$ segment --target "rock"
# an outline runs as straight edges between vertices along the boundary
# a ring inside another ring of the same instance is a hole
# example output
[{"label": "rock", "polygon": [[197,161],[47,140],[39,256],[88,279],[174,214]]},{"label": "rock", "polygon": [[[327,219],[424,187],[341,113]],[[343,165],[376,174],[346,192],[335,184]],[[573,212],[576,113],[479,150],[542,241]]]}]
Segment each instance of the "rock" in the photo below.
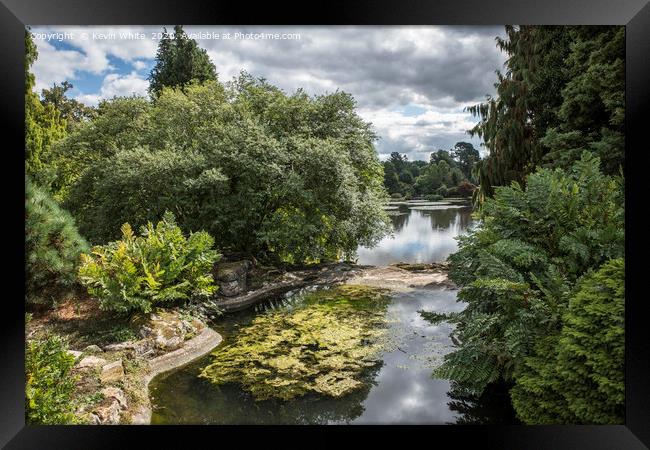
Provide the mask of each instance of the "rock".
[{"label": "rock", "polygon": [[93,425],[99,425],[101,424],[101,420],[99,416],[96,414],[92,413],[91,415],[90,413],[90,424]]},{"label": "rock", "polygon": [[119,401],[113,398],[107,398],[102,404],[96,408],[95,413],[98,416],[100,424],[118,424],[120,419],[120,413],[121,407]]},{"label": "rock", "polygon": [[127,350],[133,353],[138,356],[143,354],[150,350],[152,346],[151,342],[147,339],[142,339],[137,341],[126,341],[124,342],[111,344],[105,347],[106,351],[123,351]]},{"label": "rock", "polygon": [[120,388],[110,386],[106,387],[101,391],[105,398],[113,398],[118,401],[119,404],[122,409],[126,409],[128,406],[126,397],[124,393]]},{"label": "rock", "polygon": [[114,362],[107,364],[102,367],[102,371],[100,377],[101,382],[105,384],[120,381],[124,378],[124,370],[121,359]]},{"label": "rock", "polygon": [[85,356],[77,365],[77,367],[81,368],[96,367],[102,366],[106,364],[107,361],[105,359],[94,356]]},{"label": "rock", "polygon": [[140,333],[144,338],[136,343],[140,346],[137,350],[137,354],[142,355],[147,354],[153,347],[165,351],[173,350],[179,347],[184,341],[187,334],[197,332],[197,323],[183,319],[179,315],[178,311],[170,310],[158,310],[155,314],[151,314],[148,318],[144,317],[139,318],[136,324],[140,326]]},{"label": "rock", "polygon": [[75,359],[79,358],[82,354],[82,352],[81,351],[69,350],[68,349],[68,353],[72,355]]},{"label": "rock", "polygon": [[242,293],[246,290],[247,282],[247,274],[253,264],[247,260],[241,260],[243,261],[228,262],[217,264],[213,270],[213,274],[215,281],[219,286],[218,292],[220,295],[229,297],[238,295]]},{"label": "rock", "polygon": [[98,346],[96,345],[89,345],[84,349],[84,353],[100,353],[104,351]]}]

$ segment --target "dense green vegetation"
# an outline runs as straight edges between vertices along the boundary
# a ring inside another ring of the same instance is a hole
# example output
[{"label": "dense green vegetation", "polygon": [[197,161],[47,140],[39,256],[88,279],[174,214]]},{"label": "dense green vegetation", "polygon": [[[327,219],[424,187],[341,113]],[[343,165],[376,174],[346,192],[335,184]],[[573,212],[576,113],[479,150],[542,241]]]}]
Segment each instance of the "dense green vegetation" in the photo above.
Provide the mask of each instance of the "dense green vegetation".
[{"label": "dense green vegetation", "polygon": [[623,120],[624,116],[623,27],[506,27],[508,38],[496,40],[509,57],[506,74],[498,74],[497,97],[470,109],[482,119],[472,132],[483,137],[490,154],[476,165],[480,184],[481,226],[459,240],[459,251],[450,257],[450,277],[461,287],[458,297],[469,304],[463,312],[449,316],[424,313],[431,321],[449,320],[457,324],[455,335],[459,347],[446,357],[436,375],[451,379],[481,394],[493,382],[511,383],[511,398],[518,417],[527,423],[622,423],[624,408],[623,359],[624,343],[624,194],[622,174],[624,166]]},{"label": "dense green vegetation", "polygon": [[141,228],[141,236],[135,236],[129,224],[125,223],[121,228],[122,240],[110,243],[104,246],[94,246],[90,255],[82,254],[82,261],[79,271],[79,281],[88,288],[89,294],[99,299],[102,308],[122,312],[140,311],[149,312],[152,308],[175,300],[209,296],[216,290],[211,272],[220,255],[213,249],[214,239],[206,232],[191,233],[188,238],[184,237],[182,230],[178,227],[172,214],[168,212],[155,227],[151,222]]},{"label": "dense green vegetation", "polygon": [[[458,142],[453,149],[433,151],[429,161],[411,161],[395,151],[383,164],[377,157],[373,127],[359,117],[354,97],[341,91],[313,97],[300,90],[289,94],[247,72],[224,84],[208,55],[177,26],[173,37],[165,31],[150,78],[150,96],[108,98],[92,109],[66,96],[72,86],[68,81],[36,94],[30,68],[38,54],[28,31],[26,35],[26,145],[26,303],[52,305],[79,282],[109,311],[143,311],[216,292],[211,270],[221,254],[252,256],[266,263],[308,263],[353,256],[359,245],[371,246],[391,229],[383,207],[390,198],[422,197],[430,201],[475,195],[481,224],[459,240],[459,251],[450,257],[450,276],[460,288],[458,298],[468,304],[464,311],[452,315],[424,314],[428,319],[454,321],[456,347],[435,374],[453,381],[461,393],[487,393],[495,383],[507,383],[516,415],[526,423],[623,423],[624,284],[624,27],[509,26],[496,44],[509,56],[503,73],[497,74],[496,96],[469,109],[480,121],[469,133],[483,138],[488,154],[483,160],[471,143]],[[378,310],[366,308],[349,292],[336,291],[336,297],[321,293],[304,309],[261,317],[239,334],[239,340],[218,354],[202,375],[217,384],[239,381],[257,397],[289,399],[312,391],[336,397],[357,389],[359,372],[373,362],[373,346],[364,345],[380,336],[382,324]],[[63,341],[55,337],[28,343],[26,416],[29,423],[73,423],[70,401],[72,360]],[[95,245],[89,255],[87,240]]]},{"label": "dense green vegetation", "polygon": [[71,373],[75,358],[67,350],[67,346],[63,339],[57,336],[51,336],[46,339],[34,340],[26,343],[25,360],[25,414],[26,422],[32,424],[73,424],[79,422],[74,414],[75,405],[71,400],[75,384],[75,380]]},{"label": "dense green vegetation", "polygon": [[475,178],[473,172],[476,165],[480,158],[479,152],[475,149],[471,143],[459,142],[449,151],[441,150],[431,153],[429,163],[422,161],[409,161],[406,156],[393,151],[388,161],[384,161],[384,186],[393,198],[402,197],[410,198],[416,196],[423,196],[430,199],[457,196],[470,197],[474,191]]},{"label": "dense green vegetation", "polygon": [[26,183],[25,216],[25,299],[28,304],[35,304],[52,305],[66,293],[74,287],[76,280],[76,272],[81,252],[88,250],[88,244],[78,233],[73,218],[66,211],[61,209],[53,199],[43,190],[35,186],[28,177]]},{"label": "dense green vegetation", "polygon": [[507,185],[512,181],[524,182],[526,176],[540,166],[568,168],[586,150],[599,156],[604,173],[615,175],[624,167],[624,68],[624,28],[608,26],[506,26],[507,38],[497,38],[498,45],[508,56],[505,73],[498,73],[497,96],[468,109],[481,120],[469,133],[482,137],[490,155],[478,164],[477,171],[482,195],[490,195],[492,186]]},{"label": "dense green vegetation", "polygon": [[[121,99],[119,104],[100,106],[97,119],[61,142],[61,167],[74,160],[75,167],[67,178],[75,181],[64,204],[75,215],[82,233],[95,243],[114,240],[121,224],[128,221],[136,226],[158,219],[165,210],[174,211],[180,227],[187,231],[205,230],[217,237],[223,249],[296,262],[331,258],[354,252],[359,244],[370,244],[388,230],[388,219],[381,208],[385,195],[381,185],[382,169],[373,147],[374,136],[369,126],[356,115],[354,99],[341,92],[313,98],[299,91],[290,96],[261,80],[243,75],[226,87],[214,81],[178,89],[164,89],[153,105],[142,99]],[[112,137],[97,144],[99,148],[85,147],[105,134]],[[105,121],[104,110],[112,115]],[[116,120],[124,112],[127,116]]]}]

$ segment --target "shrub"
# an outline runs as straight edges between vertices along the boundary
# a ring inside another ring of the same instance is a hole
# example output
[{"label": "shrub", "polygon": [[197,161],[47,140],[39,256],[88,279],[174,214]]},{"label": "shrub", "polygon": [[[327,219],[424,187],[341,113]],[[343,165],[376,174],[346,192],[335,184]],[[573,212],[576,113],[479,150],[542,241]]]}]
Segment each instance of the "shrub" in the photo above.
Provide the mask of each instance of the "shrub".
[{"label": "shrub", "polygon": [[76,379],[70,375],[75,359],[67,350],[67,344],[59,336],[51,336],[46,339],[31,341],[26,346],[25,373],[26,377],[25,396],[25,419],[28,424],[70,424],[79,422],[74,414],[75,405],[71,398],[75,387]]},{"label": "shrub", "polygon": [[568,307],[562,317],[564,325],[560,333],[547,338],[526,361],[517,375],[517,384],[512,391],[513,404],[520,419],[527,423],[560,423],[605,424],[623,423],[625,399],[624,378],[624,302],[625,272],[623,258],[607,261],[597,272],[587,274],[580,280],[576,294],[570,298]]},{"label": "shrub", "polygon": [[424,196],[427,201],[439,201],[443,199],[444,198],[442,195],[434,194],[429,194],[431,195],[426,195]]},{"label": "shrub", "polygon": [[396,199],[400,199],[402,198],[402,194],[398,192],[395,192],[390,194],[391,198]]},{"label": "shrub", "polygon": [[79,279],[88,289],[89,294],[99,298],[104,309],[126,312],[137,310],[149,312],[154,305],[180,299],[207,296],[213,293],[216,289],[211,272],[213,265],[221,256],[213,249],[214,239],[206,232],[191,233],[187,239],[176,224],[173,214],[166,212],[162,220],[154,227],[151,222],[141,228],[141,236],[135,236],[128,222],[122,226],[122,240],[113,242],[103,246],[94,246],[90,255],[83,254],[81,266],[79,270]]},{"label": "shrub", "polygon": [[75,226],[73,218],[64,210],[44,191],[33,184],[30,180],[26,178],[25,219],[25,272],[26,302],[33,304],[44,304],[51,305],[57,301],[63,293],[71,288],[75,282],[80,253],[88,249],[87,243],[79,234]]},{"label": "shrub", "polygon": [[436,189],[435,193],[440,196],[445,197],[448,195],[448,189],[444,184],[442,185]]},{"label": "shrub", "polygon": [[[538,380],[548,378],[559,363],[548,356],[564,345],[569,348],[570,336],[558,338],[560,330],[587,326],[587,321],[600,322],[606,334],[601,338],[610,339],[615,335],[613,324],[619,324],[618,306],[595,306],[592,312],[583,294],[573,297],[578,280],[607,261],[624,257],[624,212],[621,180],[603,175],[599,170],[599,159],[586,153],[569,171],[541,169],[528,177],[525,190],[515,183],[510,186],[496,188],[494,198],[487,198],[483,206],[481,226],[459,239],[459,251],[450,257],[450,276],[460,287],[459,298],[467,303],[465,310],[451,318],[457,325],[455,333],[460,348],[446,356],[438,375],[471,385],[480,393],[488,383],[501,379],[519,384],[534,355],[542,355],[537,360]],[[595,324],[588,336],[571,345],[579,362],[566,364],[564,371],[577,370],[576,377],[597,379],[598,391],[616,385],[621,375],[614,367],[601,372],[596,363],[585,356],[592,351],[597,359],[604,348],[594,335],[599,328]],[[537,393],[556,421],[571,421],[576,415],[565,415],[562,397],[555,396],[544,382],[529,389]],[[593,394],[591,410],[608,410],[607,394]],[[527,416],[532,420],[553,421],[538,412]],[[622,277],[608,285],[622,287]],[[597,320],[596,310],[608,315]],[[585,311],[581,313],[576,309],[578,300]],[[575,339],[587,330],[572,332]],[[577,422],[588,421],[585,414]],[[614,346],[605,350],[615,352]]]},{"label": "shrub", "polygon": [[462,197],[471,197],[476,188],[476,186],[468,181],[466,180],[460,182],[456,189],[457,189],[457,194]]}]

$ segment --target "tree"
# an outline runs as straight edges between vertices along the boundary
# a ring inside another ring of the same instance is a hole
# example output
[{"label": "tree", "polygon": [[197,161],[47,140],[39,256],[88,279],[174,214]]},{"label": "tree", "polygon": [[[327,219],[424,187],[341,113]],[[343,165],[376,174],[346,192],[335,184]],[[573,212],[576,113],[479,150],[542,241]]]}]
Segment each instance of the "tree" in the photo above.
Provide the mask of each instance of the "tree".
[{"label": "tree", "polygon": [[45,191],[37,187],[27,177],[26,184],[25,213],[25,287],[26,302],[30,304],[39,304],[52,305],[61,298],[63,294],[70,291],[76,282],[76,270],[78,266],[80,253],[88,249],[86,241],[79,235],[72,217],[58,206]]},{"label": "tree", "polygon": [[482,137],[489,152],[488,157],[477,165],[477,174],[483,196],[493,194],[492,186],[506,185],[513,181],[523,183],[527,175],[539,165],[568,168],[586,150],[598,154],[606,174],[616,174],[623,163],[624,69],[624,29],[620,27],[506,26],[507,39],[497,38],[497,44],[508,56],[505,73],[497,72],[497,97],[488,96],[486,102],[470,107],[469,111],[481,119],[469,133]]},{"label": "tree", "polygon": [[66,80],[58,86],[55,82],[51,89],[42,89],[42,102],[44,106],[52,105],[60,113],[60,117],[67,121],[67,132],[73,131],[76,126],[82,122],[89,120],[95,116],[95,109],[87,106],[77,100],[66,97],[66,93],[73,88],[73,85]]},{"label": "tree", "polygon": [[149,77],[150,84],[149,91],[153,97],[158,97],[164,87],[183,87],[193,81],[201,83],[210,80],[217,80],[217,75],[215,66],[210,60],[206,50],[200,48],[195,40],[189,38],[181,26],[176,24],[173,37],[170,36],[165,27],[158,48],[156,59],[156,64],[152,70]]},{"label": "tree", "polygon": [[51,104],[43,105],[38,96],[33,90],[35,83],[35,77],[30,71],[31,66],[38,56],[38,52],[28,27],[25,32],[25,47],[26,51],[25,66],[25,164],[26,174],[46,186],[51,180],[52,175],[46,166],[44,162],[48,157],[52,144],[66,135],[67,122],[61,118],[60,112]]},{"label": "tree", "polygon": [[336,257],[354,252],[358,245],[369,245],[388,232],[389,220],[382,207],[386,199],[383,183],[384,173],[373,146],[374,134],[369,125],[356,114],[354,98],[342,92],[312,98],[299,91],[291,96],[249,77],[230,85],[227,91],[216,81],[163,90],[151,110],[143,112],[141,123],[143,127],[130,147],[124,147],[91,164],[73,187],[65,204],[75,215],[83,232],[94,242],[101,243],[116,239],[120,225],[127,221],[135,227],[159,220],[166,209],[173,212],[184,232],[204,230],[218,237],[223,249],[293,262]]},{"label": "tree", "polygon": [[458,165],[464,176],[464,179],[469,180],[473,180],[472,170],[476,164],[480,159],[480,154],[471,143],[463,142],[457,142],[451,152],[452,157],[456,160]]}]

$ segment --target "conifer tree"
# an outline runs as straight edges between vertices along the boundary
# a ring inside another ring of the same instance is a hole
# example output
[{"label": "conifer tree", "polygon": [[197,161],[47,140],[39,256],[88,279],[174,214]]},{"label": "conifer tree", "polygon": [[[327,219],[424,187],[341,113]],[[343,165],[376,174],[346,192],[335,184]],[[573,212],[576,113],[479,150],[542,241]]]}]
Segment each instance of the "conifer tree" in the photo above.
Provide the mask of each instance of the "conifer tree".
[{"label": "conifer tree", "polygon": [[164,87],[182,87],[193,81],[203,82],[217,79],[216,68],[210,60],[206,50],[200,48],[195,40],[189,38],[181,26],[176,24],[173,37],[164,29],[163,36],[159,44],[156,59],[156,64],[152,70],[149,77],[150,84],[149,91],[153,97],[157,97]]}]

